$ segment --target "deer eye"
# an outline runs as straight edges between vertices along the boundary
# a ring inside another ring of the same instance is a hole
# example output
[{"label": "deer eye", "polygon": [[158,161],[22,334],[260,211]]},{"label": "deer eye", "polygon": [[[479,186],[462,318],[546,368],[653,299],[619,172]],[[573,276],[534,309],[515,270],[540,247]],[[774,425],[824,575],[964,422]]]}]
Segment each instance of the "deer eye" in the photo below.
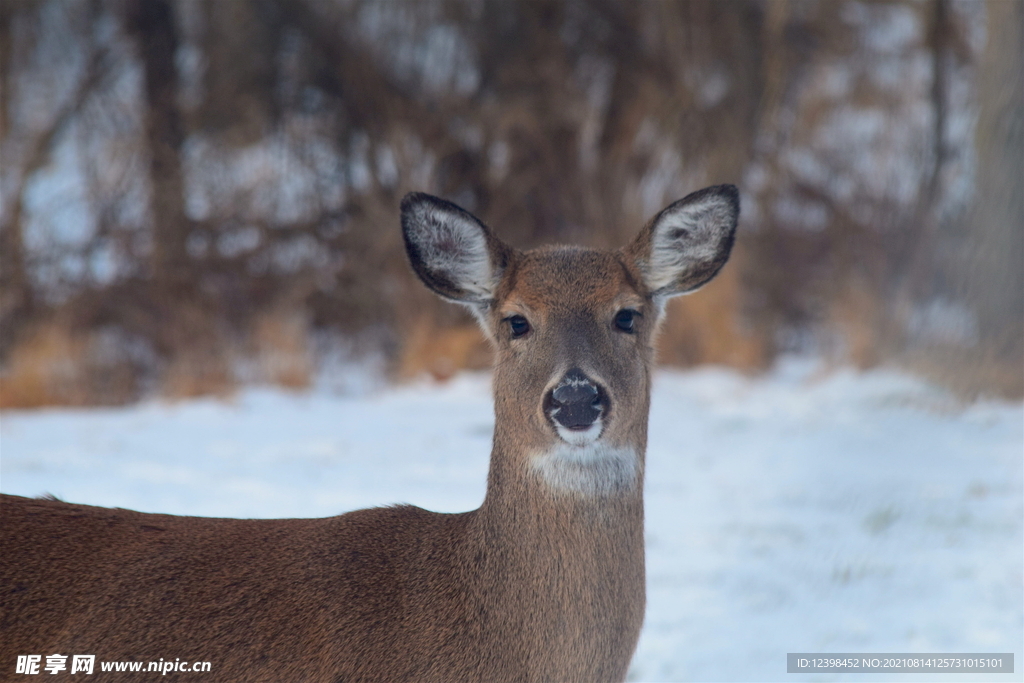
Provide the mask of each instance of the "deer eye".
[{"label": "deer eye", "polygon": [[512,315],[504,320],[508,323],[511,330],[513,339],[522,337],[528,333],[531,328],[529,323],[526,318],[520,315]]},{"label": "deer eye", "polygon": [[615,327],[622,332],[631,333],[635,332],[634,326],[636,317],[640,316],[640,313],[631,309],[622,309],[615,315],[614,322]]}]

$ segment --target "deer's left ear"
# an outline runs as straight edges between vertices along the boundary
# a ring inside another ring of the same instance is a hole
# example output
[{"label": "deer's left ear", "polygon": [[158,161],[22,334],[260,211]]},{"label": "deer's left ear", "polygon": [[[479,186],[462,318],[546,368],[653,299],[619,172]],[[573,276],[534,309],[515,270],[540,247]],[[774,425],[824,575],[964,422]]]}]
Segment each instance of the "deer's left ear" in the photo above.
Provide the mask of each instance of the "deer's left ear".
[{"label": "deer's left ear", "polygon": [[663,299],[695,290],[713,278],[728,259],[733,243],[739,212],[738,189],[732,185],[717,185],[697,191],[673,203],[656,215],[624,251],[636,263],[648,288],[656,299]]}]

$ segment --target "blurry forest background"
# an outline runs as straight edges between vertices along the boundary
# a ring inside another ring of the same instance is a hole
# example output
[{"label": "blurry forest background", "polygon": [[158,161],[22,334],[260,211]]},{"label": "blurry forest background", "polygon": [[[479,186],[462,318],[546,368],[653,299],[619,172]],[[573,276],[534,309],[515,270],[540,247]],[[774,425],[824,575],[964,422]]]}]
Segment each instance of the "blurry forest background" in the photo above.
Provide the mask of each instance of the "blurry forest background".
[{"label": "blurry forest background", "polygon": [[665,204],[705,185],[732,181],[742,188],[741,230],[733,263],[700,294],[674,301],[660,347],[662,362],[680,366],[714,362],[757,372],[783,353],[814,353],[841,365],[899,364],[968,394],[1024,395],[1024,3],[1017,0],[872,2],[864,0],[531,1],[437,0],[394,2],[363,0],[2,0],[0,18],[0,407],[111,403],[154,394],[181,396],[223,392],[248,381],[302,387],[354,358],[369,358],[398,379],[426,371],[439,378],[489,364],[488,349],[467,313],[441,302],[415,281],[402,252],[397,205],[405,191],[421,190],[447,197],[481,217],[506,241],[520,249],[551,241],[617,247]]}]

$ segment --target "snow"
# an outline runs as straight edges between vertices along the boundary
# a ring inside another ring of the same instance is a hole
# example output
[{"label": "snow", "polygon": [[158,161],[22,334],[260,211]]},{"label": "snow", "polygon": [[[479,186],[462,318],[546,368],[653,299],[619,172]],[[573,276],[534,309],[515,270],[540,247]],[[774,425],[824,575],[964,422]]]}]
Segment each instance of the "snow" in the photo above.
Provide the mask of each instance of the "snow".
[{"label": "snow", "polygon": [[[652,402],[646,488],[648,603],[646,623],[629,676],[634,681],[714,681],[853,680],[850,674],[786,675],[786,652],[1013,652],[1018,673],[1024,650],[1024,404],[988,401],[964,405],[923,381],[889,371],[824,370],[813,362],[790,360],[765,377],[751,379],[724,369],[658,373]],[[69,501],[169,513],[243,517],[323,516],[372,505],[406,502],[442,512],[475,508],[483,499],[492,421],[489,375],[468,373],[442,385],[424,382],[348,395],[247,389],[230,400],[152,401],[128,408],[7,411],[0,416],[0,490],[25,496],[51,493]],[[1022,680],[1019,674],[930,676],[929,680]],[[862,680],[893,680],[877,674],[861,674]]]}]

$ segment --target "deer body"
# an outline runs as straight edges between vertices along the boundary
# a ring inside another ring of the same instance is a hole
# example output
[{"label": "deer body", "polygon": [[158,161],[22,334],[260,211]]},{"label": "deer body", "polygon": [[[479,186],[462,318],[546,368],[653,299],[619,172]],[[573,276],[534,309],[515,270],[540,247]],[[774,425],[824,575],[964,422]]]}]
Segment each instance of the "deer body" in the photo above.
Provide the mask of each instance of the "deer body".
[{"label": "deer body", "polygon": [[443,515],[408,506],[362,510],[327,519],[243,520],[177,517],[6,496],[0,502],[0,679],[12,674],[17,654],[94,654],[102,661],[210,660],[217,681],[623,681],[638,638],[644,613],[643,476],[653,339],[666,297],[694,289],[714,275],[728,257],[738,210],[735,188],[720,185],[689,196],[660,213],[630,246],[616,252],[564,247],[518,252],[502,244],[473,216],[442,200],[416,193],[403,200],[402,222],[410,261],[423,281],[441,295],[471,307],[496,348],[494,441],[485,502],[477,511]]}]

